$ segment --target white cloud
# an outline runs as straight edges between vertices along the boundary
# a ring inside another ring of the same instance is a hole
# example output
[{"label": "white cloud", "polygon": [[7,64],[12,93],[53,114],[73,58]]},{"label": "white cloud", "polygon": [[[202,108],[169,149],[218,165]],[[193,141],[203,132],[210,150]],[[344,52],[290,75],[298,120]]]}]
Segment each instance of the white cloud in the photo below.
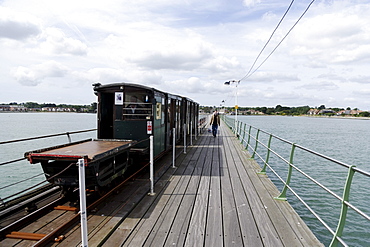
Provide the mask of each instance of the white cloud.
[{"label": "white cloud", "polygon": [[[290,53],[295,56],[302,55],[307,55],[312,59],[321,62],[327,63],[331,62],[338,63],[349,63],[369,59],[370,52],[369,45],[370,40],[369,31],[370,19],[367,18],[370,8],[368,5],[361,7],[355,5],[353,6],[348,6],[338,11],[332,11],[332,13],[327,13],[329,7],[334,8],[334,6],[326,6],[324,10],[318,9],[316,15],[302,20],[300,24],[294,30],[290,39],[290,43],[294,42]],[[326,13],[319,13],[321,11]]]},{"label": "white cloud", "polygon": [[64,32],[59,29],[55,28],[47,28],[44,32],[42,36],[42,40],[46,40],[40,44],[40,48],[48,51],[55,54],[62,55],[87,55],[87,45],[79,40],[72,38],[66,36]]},{"label": "white cloud", "polygon": [[[18,101],[19,90],[28,90],[31,85],[35,95],[39,95],[41,102],[49,86],[50,92],[55,91],[51,86],[62,88],[58,96],[67,103],[74,91],[85,92],[88,104],[93,96],[90,88],[92,83],[129,82],[140,83],[166,91],[191,97],[206,105],[218,105],[223,98],[228,97],[227,104],[233,105],[234,88],[223,86],[224,81],[241,79],[247,72],[288,6],[280,1],[263,0],[228,1],[224,0],[200,2],[193,0],[178,2],[168,0],[152,1],[143,0],[135,1],[108,0],[104,2],[93,0],[71,1],[2,0],[0,4],[0,64],[0,85],[5,88],[15,84],[14,94],[0,92],[1,101]],[[238,86],[240,105],[250,106],[287,104],[293,105],[328,105],[327,101],[341,103],[345,98],[357,100],[350,106],[370,110],[370,103],[363,94],[355,95],[355,91],[366,92],[370,89],[368,66],[370,58],[370,20],[368,16],[370,4],[356,0],[316,1],[305,16],[288,37],[260,69]],[[301,2],[294,5],[269,45],[255,65],[258,66],[296,20],[308,3]]]},{"label": "white cloud", "polygon": [[243,4],[248,7],[254,6],[255,5],[261,3],[261,0],[243,0]]},{"label": "white cloud", "polygon": [[49,61],[44,63],[30,66],[30,67],[19,66],[12,70],[12,74],[20,84],[27,86],[36,86],[42,82],[46,78],[64,77],[67,73],[69,69],[65,66],[57,62],[53,61]]},{"label": "white cloud", "polygon": [[17,40],[22,40],[34,36],[36,36],[41,33],[41,27],[40,27],[37,19],[31,15],[27,13],[17,12],[10,9],[6,8],[0,6],[0,38],[7,38]]}]

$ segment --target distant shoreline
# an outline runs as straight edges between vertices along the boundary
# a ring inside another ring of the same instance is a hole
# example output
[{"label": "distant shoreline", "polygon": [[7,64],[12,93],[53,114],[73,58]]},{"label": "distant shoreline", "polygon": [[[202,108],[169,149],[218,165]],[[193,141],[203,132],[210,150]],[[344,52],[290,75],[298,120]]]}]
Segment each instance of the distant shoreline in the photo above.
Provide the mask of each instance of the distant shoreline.
[{"label": "distant shoreline", "polygon": [[71,113],[76,114],[85,113],[92,114],[96,114],[96,112],[75,112],[59,111],[54,111],[56,112],[52,111],[0,111],[0,115],[2,113],[10,113],[14,114],[21,113]]},{"label": "distant shoreline", "polygon": [[[291,117],[301,117],[318,118],[328,118],[345,119],[364,120],[370,120],[370,117],[363,117],[345,116],[328,116],[310,115],[269,115],[263,114],[265,115],[261,115],[255,114],[257,115],[238,115],[238,117],[241,116],[261,116],[259,117],[274,116]],[[234,115],[226,115],[229,116],[236,116]]]},{"label": "distant shoreline", "polygon": [[321,116],[305,115],[300,115],[303,116],[307,117],[320,118],[330,118],[345,119],[351,119],[366,120],[370,120],[370,117],[361,117],[345,116]]}]

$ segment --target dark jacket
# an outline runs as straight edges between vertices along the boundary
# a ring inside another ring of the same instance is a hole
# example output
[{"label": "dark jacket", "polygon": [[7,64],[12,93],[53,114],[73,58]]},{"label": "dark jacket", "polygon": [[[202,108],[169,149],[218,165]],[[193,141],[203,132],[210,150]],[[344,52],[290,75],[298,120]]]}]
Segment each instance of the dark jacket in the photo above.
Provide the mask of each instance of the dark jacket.
[{"label": "dark jacket", "polygon": [[216,125],[220,125],[220,119],[219,114],[212,114],[211,120],[210,121],[210,125],[213,125],[215,121]]}]

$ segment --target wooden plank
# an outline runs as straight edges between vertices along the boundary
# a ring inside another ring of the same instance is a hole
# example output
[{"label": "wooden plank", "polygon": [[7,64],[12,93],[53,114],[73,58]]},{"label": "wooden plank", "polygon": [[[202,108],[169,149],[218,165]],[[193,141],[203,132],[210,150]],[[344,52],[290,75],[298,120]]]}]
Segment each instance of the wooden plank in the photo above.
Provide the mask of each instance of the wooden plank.
[{"label": "wooden plank", "polygon": [[209,194],[210,182],[210,176],[212,161],[213,149],[205,146],[206,152],[206,158],[205,158],[202,172],[200,175],[200,182],[198,188],[196,192],[196,196],[188,229],[184,246],[189,246],[204,245],[205,233],[206,224],[206,220],[208,205]]},{"label": "wooden plank", "polygon": [[207,220],[205,240],[205,246],[223,246],[222,206],[221,197],[220,169],[220,161],[221,149],[219,141],[222,137],[219,135],[215,140],[215,146],[213,149],[212,162],[211,167],[210,178],[209,201],[208,205]]},{"label": "wooden plank", "polygon": [[[145,246],[164,246],[167,236],[170,233],[173,222],[177,212],[183,200],[185,191],[189,183],[191,177],[187,174],[192,174],[196,165],[196,161],[199,157],[202,148],[195,148],[196,152],[191,156],[193,158],[189,159],[184,159],[183,163],[178,170],[182,169],[183,173],[178,172],[174,175],[178,181],[175,188],[172,193],[170,198],[161,215],[158,219],[155,226],[153,227],[153,231],[148,237]],[[204,145],[204,138],[200,144],[200,145]],[[195,146],[198,147],[198,145]]]},{"label": "wooden plank", "polygon": [[[158,198],[155,196],[151,196],[143,195],[143,196],[133,209],[124,220],[120,223],[118,227],[121,229],[130,230],[129,234],[131,234],[129,236],[134,232],[136,231],[137,224],[139,224],[143,216],[144,216],[148,209],[153,203]],[[116,238],[117,239],[121,239],[121,244],[123,244],[126,239],[122,239],[121,236],[117,235],[117,234],[116,230],[109,238],[106,242],[105,244],[108,246],[113,246],[111,242],[117,242]],[[164,186],[166,184],[162,183],[158,184],[158,182],[155,187],[155,191],[159,192],[160,187]],[[124,226],[128,223],[126,222],[129,221],[131,225],[135,224],[135,227],[131,228],[132,227],[128,228]]]},{"label": "wooden plank", "polygon": [[110,234],[111,230],[115,228],[117,224],[121,222],[123,217],[127,216],[131,209],[133,205],[137,204],[141,199],[148,191],[147,183],[144,181],[135,181],[135,183],[131,183],[129,186],[125,186],[122,190],[120,194],[116,195],[111,201],[107,203],[107,207],[109,204],[110,211],[105,207],[94,214],[88,219],[89,239],[89,243],[92,245],[98,245],[106,236]]},{"label": "wooden plank", "polygon": [[[268,216],[266,209],[257,194],[254,186],[251,182],[248,176],[245,176],[245,173],[240,173],[236,167],[237,163],[240,167],[241,163],[239,157],[231,138],[227,138],[228,146],[233,162],[228,163],[235,167],[235,169],[229,169],[233,171],[231,172],[236,172],[238,175],[231,176],[233,188],[237,188],[241,185],[245,194],[251,209],[255,224],[256,224],[261,238],[265,246],[284,246],[272,222]],[[247,236],[248,232],[244,232],[243,235]]]},{"label": "wooden plank", "polygon": [[167,204],[163,210],[161,215],[158,219],[155,226],[153,227],[153,231],[148,237],[145,246],[163,246],[167,236],[169,233],[174,219],[182,201],[186,189],[189,183],[190,179],[189,175],[193,174],[196,164],[202,149],[201,146],[203,146],[205,140],[201,138],[201,141],[196,144],[194,149],[191,151],[195,151],[186,156],[190,158],[185,158],[176,172],[174,176],[178,179],[178,184],[177,182],[176,187],[172,193],[170,198]]},{"label": "wooden plank", "polygon": [[[131,233],[127,240],[126,239],[124,245],[134,244],[134,242],[139,245],[144,243],[148,236],[146,236],[152,232],[152,230],[147,230],[152,227],[153,222],[156,222],[158,217],[162,214],[159,213],[163,210],[163,208],[166,204],[165,202],[169,199],[162,195],[163,198],[167,198],[166,199],[161,205],[163,206],[156,209],[152,209],[154,210],[151,215],[156,216],[150,219],[146,219],[145,216],[138,221],[136,221],[137,223]],[[191,154],[195,152],[195,150],[190,149],[189,153],[188,151],[189,156],[186,157],[191,157]],[[183,169],[182,168],[176,170],[176,171],[180,171]],[[147,233],[145,234],[139,234],[143,232],[143,231]],[[153,212],[155,213],[157,214],[153,214]]]},{"label": "wooden plank", "polygon": [[[136,226],[134,231],[125,243],[125,245],[138,246],[144,246],[148,245],[156,234],[158,229],[161,221],[160,218],[165,212],[169,210],[169,203],[171,196],[173,192],[177,186],[180,180],[180,176],[175,176],[173,175],[171,179],[164,189],[157,196],[158,201],[151,206],[148,211]],[[177,173],[185,172],[185,165],[177,169]],[[195,168],[190,164],[191,169]]]},{"label": "wooden plank", "polygon": [[[205,147],[209,144],[206,142],[201,149],[202,151],[197,153],[199,154],[198,159],[196,159],[196,166],[192,174],[187,174],[191,176],[187,187],[186,188],[182,201],[175,217],[170,231],[167,236],[165,246],[182,246],[184,243],[186,238],[190,220],[192,215],[191,214],[193,210],[193,206],[195,202],[197,190],[199,185],[200,180],[200,176],[202,172],[204,163],[206,156],[206,149]],[[210,140],[205,139],[205,142]]]},{"label": "wooden plank", "polygon": [[129,147],[128,144],[133,141],[111,141],[93,140],[95,141],[90,141],[77,144],[53,149],[39,153],[30,153],[31,156],[36,158],[43,156],[47,157],[72,156],[79,156],[81,157],[88,156],[89,159],[93,159],[97,155],[120,148],[125,146]]},{"label": "wooden plank", "polygon": [[129,238],[125,241],[124,246],[143,246],[148,236],[153,230],[153,226],[159,217],[170,196],[168,195],[164,195],[162,194],[161,196],[157,196],[155,201],[154,202],[138,223],[135,227],[134,232],[133,230]]},{"label": "wooden plank", "polygon": [[[260,198],[261,202],[266,210],[265,214],[267,213],[276,231],[284,245],[303,246],[299,240],[292,229],[282,213],[276,205],[276,202],[263,185],[255,170],[251,169],[247,170],[243,168],[248,165],[253,161],[244,159],[244,163],[240,160],[244,157],[239,151],[241,146],[233,140],[230,140],[233,144],[235,152],[235,158],[241,159],[236,162],[238,171],[240,175],[243,180],[250,180],[251,184],[247,187],[249,188],[252,184],[254,186],[256,195]],[[243,167],[243,163],[246,165]]]},{"label": "wooden plank", "polygon": [[222,208],[223,230],[223,241],[226,246],[243,246],[243,242],[239,225],[239,220],[237,214],[233,190],[231,184],[228,161],[226,157],[228,155],[225,151],[225,139],[228,134],[227,132],[223,131],[223,128],[220,128],[220,132],[222,137],[219,142],[221,146],[222,145],[220,157],[220,170],[222,175],[220,179],[221,179],[221,192]]},{"label": "wooden plank", "polygon": [[[177,184],[176,188],[169,194],[170,198],[165,206],[162,211],[151,231],[144,245],[145,246],[163,246],[167,235],[169,233],[172,223],[177,211],[183,197],[183,191],[185,190],[186,186],[190,179],[190,177],[186,176],[185,177],[180,176],[176,176]],[[165,194],[169,193],[169,191],[166,191]],[[186,179],[180,179],[184,178]]]}]

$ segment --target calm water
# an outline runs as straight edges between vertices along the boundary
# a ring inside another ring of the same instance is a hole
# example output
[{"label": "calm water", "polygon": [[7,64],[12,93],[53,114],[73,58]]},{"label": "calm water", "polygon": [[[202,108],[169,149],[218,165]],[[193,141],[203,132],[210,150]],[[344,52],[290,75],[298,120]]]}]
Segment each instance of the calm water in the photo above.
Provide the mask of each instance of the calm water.
[{"label": "calm water", "polygon": [[[77,131],[96,128],[97,122],[95,114],[73,113],[0,113],[0,124],[1,128],[0,135],[0,142],[38,136]],[[45,180],[44,174],[30,180],[7,188],[1,189],[5,186],[43,173],[40,164],[31,164],[26,160],[18,162],[0,166],[0,194],[0,198],[5,198],[14,193],[20,191],[40,182]],[[25,152],[62,144],[68,143],[68,137],[66,135],[59,137],[54,137],[46,139],[36,140],[0,145],[0,163],[21,158],[22,158]],[[72,135],[71,136],[72,141],[76,141],[91,138],[96,138],[96,131]]]},{"label": "calm water", "polygon": [[[267,116],[239,116],[238,120],[310,149],[350,165],[355,165],[362,170],[370,171],[369,153],[370,149],[370,120],[299,117]],[[334,192],[341,196],[347,175],[347,169],[326,160],[296,149],[293,162],[294,164]],[[309,181],[297,172],[293,172],[291,185],[335,232],[341,206],[340,202]],[[343,235],[349,246],[369,246],[370,234],[370,223],[349,209],[348,218]],[[355,174],[351,189],[350,202],[370,215],[369,205],[370,199],[369,191],[370,185],[370,178]],[[317,236],[326,246],[330,244],[332,236],[292,194],[288,192],[288,200]],[[292,145],[286,145],[273,140],[272,149],[276,150],[288,161]],[[287,165],[280,161],[272,155],[269,161],[285,180],[287,172]],[[283,187],[282,183],[270,172],[268,174],[280,191]],[[260,137],[267,144],[268,135],[260,135]],[[259,149],[264,159],[267,153]]]}]

